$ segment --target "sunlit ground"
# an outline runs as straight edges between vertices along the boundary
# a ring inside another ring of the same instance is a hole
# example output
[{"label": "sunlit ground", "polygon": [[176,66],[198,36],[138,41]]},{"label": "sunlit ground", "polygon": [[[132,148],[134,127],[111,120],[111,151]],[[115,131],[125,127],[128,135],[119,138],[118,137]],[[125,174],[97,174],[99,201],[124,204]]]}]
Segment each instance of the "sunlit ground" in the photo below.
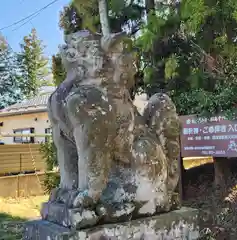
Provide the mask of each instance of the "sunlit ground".
[{"label": "sunlit ground", "polygon": [[[24,222],[28,220],[35,219],[40,217],[40,209],[42,203],[48,200],[48,196],[35,196],[37,197],[21,198],[16,199],[10,198],[0,198],[0,240],[18,240],[22,239],[22,233]],[[214,161],[212,158],[190,158],[183,161],[185,169],[187,169],[207,163]]]},{"label": "sunlit ground", "polygon": [[212,163],[213,162],[213,158],[211,157],[199,157],[195,158],[184,158],[183,160],[183,164],[185,169],[189,169],[195,167],[208,163]]},{"label": "sunlit ground", "polygon": [[40,216],[40,208],[42,203],[48,200],[48,196],[36,196],[38,197],[21,198],[17,199],[7,198],[0,198],[0,213],[4,213],[17,217],[28,219],[32,219],[37,217]]},{"label": "sunlit ground", "polygon": [[24,198],[14,199],[10,198],[6,199],[4,198],[0,198],[0,240],[18,240],[22,239],[22,231],[24,222],[28,220],[33,219],[40,217],[40,208],[42,203],[48,200],[48,196],[38,196],[36,197]]}]

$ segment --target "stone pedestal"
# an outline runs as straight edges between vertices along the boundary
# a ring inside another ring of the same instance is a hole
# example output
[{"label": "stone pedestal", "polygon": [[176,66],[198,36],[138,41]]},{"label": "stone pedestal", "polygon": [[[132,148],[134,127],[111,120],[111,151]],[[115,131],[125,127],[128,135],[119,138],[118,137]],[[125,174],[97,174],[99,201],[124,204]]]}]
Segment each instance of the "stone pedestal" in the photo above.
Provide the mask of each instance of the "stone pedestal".
[{"label": "stone pedestal", "polygon": [[121,240],[127,240],[125,239],[134,240],[174,240],[172,239],[181,240],[196,240],[199,236],[199,213],[197,209],[185,208],[181,208],[181,209],[151,217],[141,219],[133,220],[129,222],[103,225],[94,228],[79,230],[67,228],[48,221],[40,220],[28,222],[26,223],[24,233],[24,240]]}]

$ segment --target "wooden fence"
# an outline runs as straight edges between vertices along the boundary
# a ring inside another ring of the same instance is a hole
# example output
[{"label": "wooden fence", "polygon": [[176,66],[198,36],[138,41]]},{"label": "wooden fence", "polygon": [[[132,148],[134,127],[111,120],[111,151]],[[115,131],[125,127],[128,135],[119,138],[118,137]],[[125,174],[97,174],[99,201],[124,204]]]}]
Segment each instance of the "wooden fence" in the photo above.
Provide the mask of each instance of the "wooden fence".
[{"label": "wooden fence", "polygon": [[0,145],[0,175],[5,175],[15,173],[21,173],[39,171],[44,171],[46,168],[45,159],[44,161],[43,156],[39,149],[40,148],[40,144],[9,144],[7,145]]}]

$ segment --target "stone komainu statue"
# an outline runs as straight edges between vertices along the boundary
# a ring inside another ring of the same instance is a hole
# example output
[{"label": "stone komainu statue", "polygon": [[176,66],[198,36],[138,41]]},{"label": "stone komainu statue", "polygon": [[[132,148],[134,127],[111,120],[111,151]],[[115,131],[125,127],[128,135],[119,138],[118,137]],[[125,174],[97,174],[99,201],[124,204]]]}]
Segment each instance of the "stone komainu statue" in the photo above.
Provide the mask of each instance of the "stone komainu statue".
[{"label": "stone komainu statue", "polygon": [[[63,204],[81,216],[75,227],[82,227],[94,225],[99,221],[108,222],[131,219],[138,216],[151,215],[163,211],[169,211],[173,206],[172,197],[177,186],[179,176],[177,164],[177,158],[179,154],[179,142],[180,124],[175,107],[169,97],[164,94],[155,94],[149,99],[143,115],[140,115],[130,98],[129,90],[134,84],[134,75],[137,70],[134,66],[133,53],[129,52],[127,46],[130,40],[122,33],[104,37],[84,31],[67,36],[66,45],[61,48],[63,62],[67,73],[66,79],[51,96],[48,103],[48,109],[53,131],[53,139],[56,146],[61,178],[60,186],[52,192],[47,207],[43,207],[42,214],[43,218],[60,221],[50,216],[49,205],[55,203]],[[63,221],[65,226],[71,225]]]}]

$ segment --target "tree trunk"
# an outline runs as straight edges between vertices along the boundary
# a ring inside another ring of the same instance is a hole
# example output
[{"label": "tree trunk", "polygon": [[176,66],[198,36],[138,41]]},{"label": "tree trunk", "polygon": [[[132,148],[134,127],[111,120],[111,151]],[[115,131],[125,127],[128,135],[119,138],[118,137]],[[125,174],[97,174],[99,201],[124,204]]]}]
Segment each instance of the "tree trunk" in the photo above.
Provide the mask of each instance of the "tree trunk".
[{"label": "tree trunk", "polygon": [[107,0],[98,0],[99,10],[100,19],[101,27],[102,32],[103,36],[106,36],[110,34],[110,28],[109,24],[108,15]]}]

